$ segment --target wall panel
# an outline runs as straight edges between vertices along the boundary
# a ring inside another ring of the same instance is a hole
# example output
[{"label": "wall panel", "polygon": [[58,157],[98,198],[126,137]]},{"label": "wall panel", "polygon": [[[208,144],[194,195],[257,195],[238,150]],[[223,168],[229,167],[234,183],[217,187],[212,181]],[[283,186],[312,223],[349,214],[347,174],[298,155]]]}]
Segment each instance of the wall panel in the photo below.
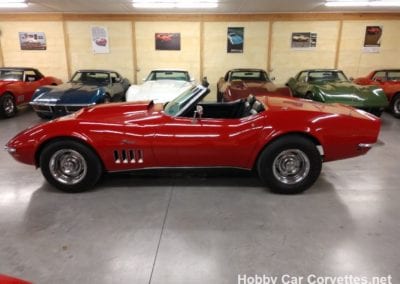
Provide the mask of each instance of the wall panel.
[{"label": "wall panel", "polygon": [[[333,68],[335,63],[336,48],[340,21],[320,21],[316,22],[310,21],[294,22],[286,22],[280,21],[273,24],[272,46],[271,63],[271,75],[276,78],[276,83],[281,84],[285,83],[288,79],[296,74],[302,69],[315,68]],[[317,33],[317,44],[315,48],[311,49],[295,49],[291,48],[291,40],[292,32],[310,32]]]},{"label": "wall panel", "polygon": [[[44,74],[58,77],[64,81],[67,80],[67,69],[62,22],[42,22],[38,21],[34,22],[23,22],[6,21],[0,22],[1,38],[1,45],[3,57],[3,65],[6,66],[36,67]],[[44,32],[46,36],[47,46],[47,50],[21,50],[19,42],[19,32]]]},{"label": "wall panel", "polygon": [[[220,77],[224,75],[229,69],[242,67],[253,68],[259,68],[266,69],[267,65],[268,43],[269,22],[204,22],[203,49],[204,49],[203,60],[203,73],[208,79],[211,84],[211,94],[208,96],[215,98],[216,92],[216,84]],[[227,53],[227,27],[244,27],[244,48],[243,53]]]},{"label": "wall panel", "polygon": [[[66,24],[66,30],[69,41],[68,45],[70,61],[70,67],[73,72],[79,69],[86,69],[90,68],[97,69],[111,69],[120,73],[131,81],[133,81],[133,58],[132,29],[131,22],[127,21],[112,21],[98,22],[76,21],[68,21]],[[102,26],[107,27],[109,36],[110,53],[102,54],[95,54],[92,49],[91,36],[91,26]]]},{"label": "wall panel", "polygon": [[[371,71],[374,69],[383,68],[400,68],[400,37],[397,35],[400,30],[400,21],[344,21],[343,24],[342,37],[340,45],[339,61],[339,68],[343,69],[347,75],[355,77],[367,75]],[[383,26],[383,32],[381,40],[381,45],[379,53],[366,53],[362,51],[364,41],[366,26]]]},{"label": "wall panel", "polygon": [[[138,71],[137,76],[139,84],[142,79],[146,77],[152,69],[173,68],[184,69],[188,70],[191,75],[194,79],[199,80],[200,74],[200,22],[136,22],[135,26],[136,28],[136,45],[137,65]],[[181,50],[155,50],[155,33],[176,33],[176,32],[181,34]]]}]

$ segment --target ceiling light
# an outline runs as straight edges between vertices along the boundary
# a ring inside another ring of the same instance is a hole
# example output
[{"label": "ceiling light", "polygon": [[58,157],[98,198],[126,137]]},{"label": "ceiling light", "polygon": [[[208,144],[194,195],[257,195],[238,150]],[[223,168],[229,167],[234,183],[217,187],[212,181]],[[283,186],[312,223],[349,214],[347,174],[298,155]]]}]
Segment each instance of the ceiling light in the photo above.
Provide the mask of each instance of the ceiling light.
[{"label": "ceiling light", "polygon": [[329,1],[325,3],[325,6],[330,7],[400,7],[400,1],[392,1],[394,0],[386,1],[355,1],[343,0],[341,1]]},{"label": "ceiling light", "polygon": [[162,9],[167,9],[180,8],[184,9],[197,8],[203,9],[204,8],[218,8],[218,0],[162,0],[133,0],[132,4],[134,8],[139,8]]},{"label": "ceiling light", "polygon": [[0,8],[24,8],[28,6],[28,4],[24,1],[26,0],[0,0]]}]

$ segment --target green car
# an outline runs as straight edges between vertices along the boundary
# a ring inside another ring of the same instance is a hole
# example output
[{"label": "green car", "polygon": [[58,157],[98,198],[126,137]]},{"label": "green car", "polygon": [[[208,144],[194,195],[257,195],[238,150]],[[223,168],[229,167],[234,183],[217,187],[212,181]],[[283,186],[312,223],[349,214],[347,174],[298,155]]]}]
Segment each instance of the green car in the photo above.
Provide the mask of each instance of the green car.
[{"label": "green car", "polygon": [[313,100],[326,103],[339,103],[348,105],[371,113],[377,116],[381,115],[383,111],[388,105],[388,101],[383,90],[381,88],[374,86],[360,86],[351,82],[344,74],[342,71],[330,69],[312,69],[308,70],[304,70],[298,73],[295,78],[290,78],[286,85],[291,89],[294,96]]}]

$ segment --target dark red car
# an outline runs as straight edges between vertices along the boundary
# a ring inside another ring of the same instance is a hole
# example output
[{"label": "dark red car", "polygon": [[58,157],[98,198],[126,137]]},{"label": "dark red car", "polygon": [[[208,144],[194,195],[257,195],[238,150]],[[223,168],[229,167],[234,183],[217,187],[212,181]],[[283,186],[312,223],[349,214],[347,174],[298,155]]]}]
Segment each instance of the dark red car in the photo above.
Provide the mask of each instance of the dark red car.
[{"label": "dark red car", "polygon": [[264,70],[260,69],[251,69],[241,68],[237,69],[229,70],[224,77],[221,77],[217,84],[217,101],[233,101],[241,98],[245,98],[250,95],[259,96],[292,96],[291,90],[287,87],[277,88]]},{"label": "dark red car", "polygon": [[254,169],[266,185],[275,192],[290,194],[302,192],[311,186],[319,176],[323,162],[353,157],[366,153],[376,141],[380,128],[380,119],[363,111],[337,104],[326,104],[293,98],[275,97],[250,97],[232,102],[214,103],[200,101],[209,92],[205,87],[198,86],[182,94],[167,104],[155,104],[151,101],[132,103],[117,103],[86,108],[68,116],[27,129],[9,141],[6,148],[11,155],[20,162],[40,167],[44,176],[49,183],[62,190],[72,192],[87,190],[96,184],[104,172],[115,172],[154,168],[179,167],[219,167],[238,168],[250,171]]},{"label": "dark red car", "polygon": [[0,117],[6,118],[14,116],[17,111],[17,106],[29,103],[35,90],[40,87],[46,85],[57,85],[62,83],[61,80],[54,77],[48,77],[41,74],[38,69],[21,67],[8,67],[6,68],[0,68]]},{"label": "dark red car", "polygon": [[389,103],[389,108],[391,112],[396,118],[400,118],[400,69],[385,69],[381,70],[376,70],[372,72],[365,77],[358,78],[353,81],[360,85],[375,85],[381,87],[385,93],[388,99]]}]

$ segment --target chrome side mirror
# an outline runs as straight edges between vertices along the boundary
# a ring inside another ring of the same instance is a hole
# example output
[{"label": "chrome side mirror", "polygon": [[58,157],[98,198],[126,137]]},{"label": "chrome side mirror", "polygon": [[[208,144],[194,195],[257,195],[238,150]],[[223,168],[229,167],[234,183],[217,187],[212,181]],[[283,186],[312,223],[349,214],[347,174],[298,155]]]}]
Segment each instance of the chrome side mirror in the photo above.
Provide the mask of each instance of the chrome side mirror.
[{"label": "chrome side mirror", "polygon": [[198,106],[197,104],[196,109],[194,112],[193,119],[192,123],[194,123],[198,120],[196,119],[201,119],[203,114],[203,107],[199,105]]}]

